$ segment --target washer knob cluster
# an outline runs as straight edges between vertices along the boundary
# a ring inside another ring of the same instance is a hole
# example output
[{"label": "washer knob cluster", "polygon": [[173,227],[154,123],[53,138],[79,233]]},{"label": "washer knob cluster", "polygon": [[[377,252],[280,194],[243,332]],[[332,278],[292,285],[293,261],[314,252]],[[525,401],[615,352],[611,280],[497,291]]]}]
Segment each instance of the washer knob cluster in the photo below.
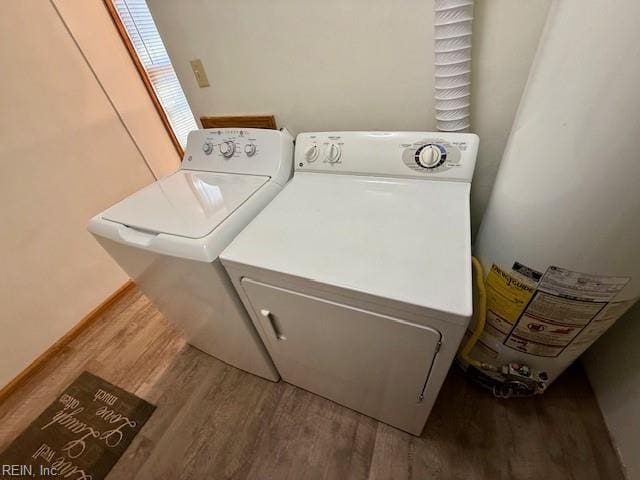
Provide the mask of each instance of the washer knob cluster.
[{"label": "washer knob cluster", "polygon": [[[226,140],[217,145],[220,153],[224,158],[229,158],[233,157],[236,151],[236,143],[232,140]],[[256,144],[252,143],[247,143],[244,148],[244,152],[247,157],[253,157],[257,152],[257,148]],[[211,141],[207,141],[202,145],[202,149],[205,155],[211,155],[214,151],[214,145]]]}]

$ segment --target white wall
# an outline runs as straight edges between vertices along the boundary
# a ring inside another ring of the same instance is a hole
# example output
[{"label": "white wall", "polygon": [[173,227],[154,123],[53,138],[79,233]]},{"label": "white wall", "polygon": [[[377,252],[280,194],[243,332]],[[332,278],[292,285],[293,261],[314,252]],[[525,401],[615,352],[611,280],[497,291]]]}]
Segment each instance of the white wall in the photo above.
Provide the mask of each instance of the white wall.
[{"label": "white wall", "polygon": [[[148,0],[150,8],[196,117],[219,114],[274,113],[279,124],[288,126],[294,132],[321,130],[433,130],[435,126],[433,107],[433,69],[432,0],[388,0],[373,2],[369,0],[327,0],[320,2],[289,0],[226,2],[221,0],[199,1]],[[474,129],[481,137],[480,155],[473,190],[474,225],[478,224],[492,184],[546,16],[550,0],[477,0],[474,28],[474,58],[473,115]],[[188,60],[203,59],[212,86],[199,89]]]},{"label": "white wall", "polygon": [[583,357],[583,363],[597,398],[613,440],[622,460],[629,480],[640,480],[640,460],[637,455],[640,450],[640,348],[640,302],[623,316]]},{"label": "white wall", "polygon": [[[280,125],[285,124],[294,131],[361,128],[366,129],[415,128],[421,125],[433,126],[430,95],[433,87],[432,50],[424,47],[431,42],[432,5],[428,0],[387,0],[373,4],[367,0],[330,0],[315,2],[290,0],[226,2],[222,0],[205,2],[191,1],[152,0],[148,3],[196,117],[219,113],[274,112]],[[202,89],[198,88],[188,62],[192,58],[202,58],[212,87]]]},{"label": "white wall", "polygon": [[[0,178],[0,253],[2,268],[0,279],[0,387],[4,385],[126,281],[127,277],[85,230],[86,221],[99,211],[153,180],[151,172],[64,26],[50,2],[37,0],[3,3],[0,19],[0,159],[2,167]],[[161,170],[169,162],[160,156],[158,149],[144,153]],[[105,50],[102,55],[116,55],[113,45],[101,34]],[[147,138],[146,142],[164,142],[164,133]],[[173,162],[177,166],[177,156],[172,147]],[[118,35],[114,28],[110,35]]]}]

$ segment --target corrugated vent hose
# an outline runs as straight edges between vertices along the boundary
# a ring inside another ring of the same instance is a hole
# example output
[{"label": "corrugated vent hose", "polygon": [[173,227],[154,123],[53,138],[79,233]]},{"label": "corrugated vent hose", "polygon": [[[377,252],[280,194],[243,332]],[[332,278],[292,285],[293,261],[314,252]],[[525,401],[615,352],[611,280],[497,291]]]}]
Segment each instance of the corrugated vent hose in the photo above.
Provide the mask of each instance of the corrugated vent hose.
[{"label": "corrugated vent hose", "polygon": [[435,0],[434,25],[435,53],[435,106],[438,131],[463,132],[468,130],[470,126],[471,47],[472,41],[473,0]]}]

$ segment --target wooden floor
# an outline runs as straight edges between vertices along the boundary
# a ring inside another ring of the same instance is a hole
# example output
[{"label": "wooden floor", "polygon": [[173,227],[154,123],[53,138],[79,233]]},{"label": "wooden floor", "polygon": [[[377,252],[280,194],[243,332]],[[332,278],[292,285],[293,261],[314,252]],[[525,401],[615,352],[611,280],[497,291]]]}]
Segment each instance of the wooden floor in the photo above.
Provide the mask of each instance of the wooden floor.
[{"label": "wooden floor", "polygon": [[26,384],[0,406],[0,451],[6,447],[83,369],[89,371],[157,405],[156,411],[107,478],[111,479],[379,479],[461,479],[612,480],[624,478],[592,392],[580,368],[572,369],[552,386],[544,397],[524,400],[498,400],[466,382],[454,371],[449,375],[421,438],[416,438],[285,383],[274,384],[228,366],[185,344],[142,294],[134,288]]}]

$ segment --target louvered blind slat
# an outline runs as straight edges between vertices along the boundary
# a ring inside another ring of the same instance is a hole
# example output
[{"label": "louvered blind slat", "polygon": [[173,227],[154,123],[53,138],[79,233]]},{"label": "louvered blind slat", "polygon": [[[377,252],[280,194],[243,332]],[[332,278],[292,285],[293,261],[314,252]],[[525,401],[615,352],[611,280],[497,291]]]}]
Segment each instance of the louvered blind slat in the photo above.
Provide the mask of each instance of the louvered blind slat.
[{"label": "louvered blind slat", "polygon": [[185,149],[187,136],[189,132],[198,128],[188,103],[152,17],[145,0],[111,0],[129,37],[139,59],[143,66],[178,141]]}]

